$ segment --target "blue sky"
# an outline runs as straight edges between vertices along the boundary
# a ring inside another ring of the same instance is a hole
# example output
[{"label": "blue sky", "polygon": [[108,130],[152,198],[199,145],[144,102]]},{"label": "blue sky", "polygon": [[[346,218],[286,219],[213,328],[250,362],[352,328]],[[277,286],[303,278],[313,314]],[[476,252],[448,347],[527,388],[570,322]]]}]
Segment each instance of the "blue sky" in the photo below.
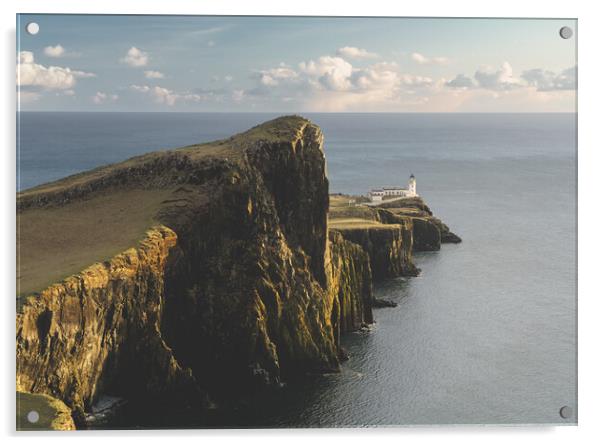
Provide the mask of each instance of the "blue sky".
[{"label": "blue sky", "polygon": [[[18,16],[17,82],[21,110],[76,111],[193,111],[250,112],[255,111],[314,112],[575,112],[576,55],[575,38],[562,40],[557,31],[563,26],[577,27],[574,20],[348,18],[37,15]],[[40,24],[40,32],[32,36],[23,31],[29,21]]]}]

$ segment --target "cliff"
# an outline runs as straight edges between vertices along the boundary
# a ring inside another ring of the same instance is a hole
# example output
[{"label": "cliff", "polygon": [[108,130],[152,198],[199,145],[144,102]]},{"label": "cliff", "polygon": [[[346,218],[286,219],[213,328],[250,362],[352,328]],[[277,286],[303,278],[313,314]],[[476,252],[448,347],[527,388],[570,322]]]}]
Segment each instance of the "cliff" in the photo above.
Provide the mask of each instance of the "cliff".
[{"label": "cliff", "polygon": [[17,313],[17,390],[45,394],[63,400],[73,411],[75,419],[82,427],[83,411],[89,411],[98,398],[105,394],[185,405],[200,411],[212,401],[236,396],[254,386],[276,383],[295,374],[339,369],[339,334],[372,321],[370,264],[363,250],[335,235],[327,236],[328,192],[322,134],[319,128],[299,116],[277,119],[225,140],[141,156],[25,191],[17,198],[19,265]]},{"label": "cliff", "polygon": [[252,389],[279,383],[298,374],[336,371],[345,355],[339,346],[340,335],[373,322],[372,280],[419,273],[411,258],[413,250],[439,249],[440,243],[453,238],[447,227],[434,217],[422,200],[405,203],[403,208],[337,207],[337,199],[329,199],[321,129],[303,118],[292,116],[275,119],[228,139],[135,157],[122,163],[106,166],[24,191],[17,196],[18,245],[17,348],[17,391],[56,398],[68,406],[78,427],[85,427],[85,416],[102,396],[108,395],[191,411],[198,420],[209,406],[229,403]]},{"label": "cliff", "polygon": [[334,303],[331,317],[335,339],[337,343],[342,333],[356,330],[374,321],[372,310],[373,297],[372,292],[372,274],[370,256],[358,245],[346,240],[338,231],[329,231],[329,263],[327,269],[329,273],[329,288]]},{"label": "cliff", "polygon": [[[398,224],[406,228],[411,227],[412,235],[412,242],[411,251],[433,251],[440,250],[442,243],[461,243],[460,237],[450,231],[449,227],[438,218],[434,216],[431,210],[421,197],[417,197],[394,200],[390,202],[385,201],[375,206],[353,205],[348,204],[350,199],[360,201],[359,197],[340,195],[332,195],[331,200],[331,210],[329,216],[332,228],[338,225],[345,226],[349,221],[356,227],[361,221],[369,228],[375,222],[386,224]],[[409,262],[412,256],[408,256]]]},{"label": "cliff", "polygon": [[338,232],[347,240],[360,246],[369,256],[373,279],[378,280],[400,276],[416,276],[419,272],[412,260],[412,224],[410,220],[397,224],[354,223],[347,220],[343,225],[334,220],[331,224],[332,230]]}]

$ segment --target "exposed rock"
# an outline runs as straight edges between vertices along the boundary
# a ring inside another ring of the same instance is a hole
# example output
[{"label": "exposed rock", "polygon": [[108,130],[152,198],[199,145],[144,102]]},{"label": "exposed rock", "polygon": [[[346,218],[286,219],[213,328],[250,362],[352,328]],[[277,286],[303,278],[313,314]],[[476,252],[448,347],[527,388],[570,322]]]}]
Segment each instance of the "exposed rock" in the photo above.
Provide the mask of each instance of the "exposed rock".
[{"label": "exposed rock", "polygon": [[91,409],[97,394],[104,390],[112,390],[117,393],[140,394],[175,400],[180,403],[201,404],[202,397],[192,373],[179,365],[162,337],[160,323],[164,303],[163,296],[164,271],[169,250],[177,244],[176,233],[165,227],[158,227],[148,232],[137,248],[132,248],[107,262],[94,264],[82,272],[25,299],[17,316],[17,389],[21,391],[50,394],[61,399],[71,407],[80,411]]},{"label": "exposed rock", "polygon": [[421,197],[400,199],[389,203],[385,201],[376,208],[380,219],[391,220],[382,210],[383,208],[389,214],[401,217],[408,217],[412,219],[413,223],[413,228],[414,250],[419,251],[433,251],[440,250],[441,243],[461,243],[461,238],[450,231],[449,227],[438,218],[434,217],[430,208],[426,205]]},{"label": "exposed rock", "polygon": [[416,251],[435,251],[440,250],[441,244],[441,233],[438,227],[434,224],[430,218],[422,217],[412,218],[413,224],[414,247]]},{"label": "exposed rock", "polygon": [[[135,196],[155,196],[142,206],[139,222],[148,223],[148,231],[133,248],[97,258],[98,262],[35,293],[18,298],[17,331],[17,390],[47,394],[64,401],[80,424],[105,393],[131,400],[151,400],[201,411],[213,403],[235,398],[251,388],[280,383],[295,374],[337,371],[346,354],[339,346],[340,333],[367,328],[373,321],[372,306],[385,303],[373,301],[371,280],[419,273],[411,258],[415,236],[420,246],[429,244],[425,230],[415,228],[414,221],[425,217],[438,233],[443,233],[443,224],[434,222],[429,208],[419,199],[403,204],[414,210],[397,214],[391,209],[365,207],[357,210],[370,225],[328,230],[327,217],[329,202],[322,134],[318,127],[298,116],[273,120],[227,140],[169,151],[152,153],[25,191],[18,196],[17,206],[22,224],[27,224],[27,212],[50,210],[68,217],[73,205],[101,197],[126,200],[123,190],[143,191]],[[120,231],[129,219],[108,216],[103,219],[109,230]],[[80,228],[93,237],[98,218],[93,213],[88,226]],[[54,233],[61,228],[58,216],[52,222]]]},{"label": "exposed rock", "polygon": [[339,334],[372,321],[370,266],[364,251],[340,238],[327,245],[328,188],[320,129],[303,118],[291,117],[274,120],[228,140],[166,152],[153,153],[25,191],[18,198],[18,212],[48,208],[69,208],[69,204],[98,196],[117,196],[125,189],[173,191],[150,215],[156,223],[139,245],[36,293],[19,298],[17,321],[17,389],[50,394],[63,400],[81,419],[103,393],[115,394],[130,399],[152,398],[199,408],[209,405],[207,394],[215,399],[237,395],[252,386],[273,383],[294,374],[339,370]]},{"label": "exposed rock", "polygon": [[341,233],[345,239],[361,246],[369,254],[373,278],[375,280],[400,276],[417,276],[419,271],[412,261],[412,222],[407,219],[399,224],[383,224],[354,227],[337,226],[335,230]]},{"label": "exposed rock", "polygon": [[397,307],[398,305],[399,304],[391,300],[374,298],[372,305],[375,308],[393,307]]},{"label": "exposed rock", "polygon": [[373,297],[372,292],[372,274],[369,256],[360,246],[344,239],[339,232],[331,230],[329,234],[330,241],[329,246],[329,263],[327,268],[329,281],[329,289],[334,302],[332,314],[332,321],[335,338],[338,342],[341,333],[348,332],[359,329],[366,323],[373,323],[372,304]]}]

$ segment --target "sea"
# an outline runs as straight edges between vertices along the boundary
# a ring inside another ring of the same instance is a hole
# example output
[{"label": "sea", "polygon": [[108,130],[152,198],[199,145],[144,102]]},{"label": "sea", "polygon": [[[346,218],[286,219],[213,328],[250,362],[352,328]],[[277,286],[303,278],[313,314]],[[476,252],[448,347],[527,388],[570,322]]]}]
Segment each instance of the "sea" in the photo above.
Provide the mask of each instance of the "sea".
[{"label": "sea", "polygon": [[[577,171],[576,114],[471,114],[305,113],[324,130],[330,193],[365,194],[369,189],[382,186],[405,186],[412,172],[417,179],[417,190],[434,212],[464,241],[458,245],[444,245],[440,251],[415,254],[415,263],[423,270],[419,277],[394,279],[374,285],[376,297],[397,301],[398,307],[375,309],[376,323],[368,330],[345,335],[341,342],[351,355],[340,373],[308,377],[259,396],[220,419],[218,426],[268,427],[340,427],[469,424],[574,424],[577,420],[577,300],[576,213]],[[135,155],[228,137],[279,115],[270,113],[50,113],[25,112],[18,115],[17,190],[22,190],[105,164],[121,161]]]}]

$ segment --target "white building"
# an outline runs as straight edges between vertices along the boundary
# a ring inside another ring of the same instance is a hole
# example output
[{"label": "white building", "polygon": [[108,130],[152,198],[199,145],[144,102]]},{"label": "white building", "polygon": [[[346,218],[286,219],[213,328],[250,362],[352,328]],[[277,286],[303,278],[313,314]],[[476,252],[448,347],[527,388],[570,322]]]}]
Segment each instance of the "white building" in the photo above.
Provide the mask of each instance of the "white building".
[{"label": "white building", "polygon": [[408,188],[406,189],[399,187],[385,187],[376,189],[372,189],[368,194],[368,196],[372,202],[379,202],[385,200],[394,198],[407,197],[414,197],[418,196],[416,189],[416,181],[415,176],[411,173],[408,184]]}]

